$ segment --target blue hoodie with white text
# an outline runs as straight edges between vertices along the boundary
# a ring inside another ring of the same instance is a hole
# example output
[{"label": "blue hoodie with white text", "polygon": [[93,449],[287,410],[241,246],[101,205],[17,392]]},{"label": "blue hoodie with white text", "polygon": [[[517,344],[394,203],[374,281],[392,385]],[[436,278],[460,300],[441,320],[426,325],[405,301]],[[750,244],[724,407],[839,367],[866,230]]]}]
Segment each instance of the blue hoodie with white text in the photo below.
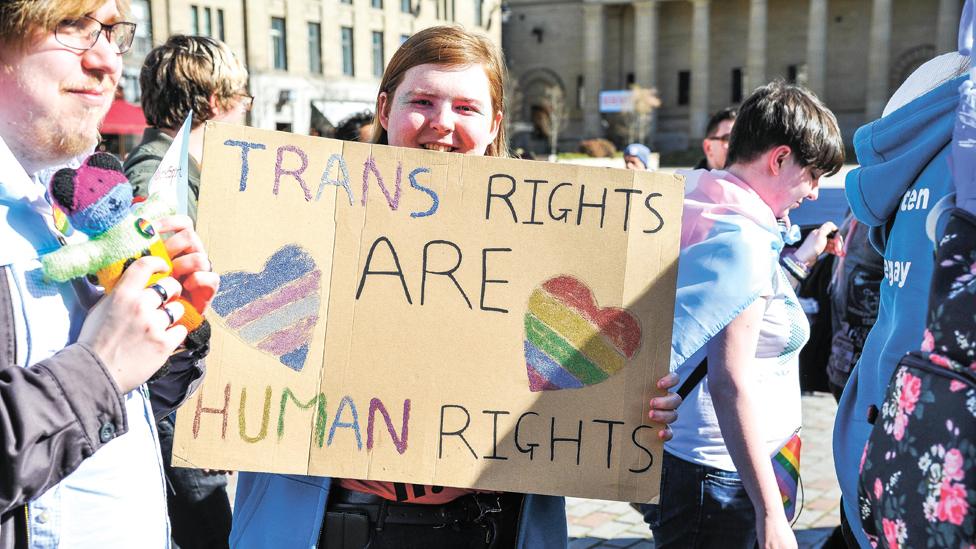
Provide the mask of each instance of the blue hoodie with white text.
[{"label": "blue hoodie with white text", "polygon": [[858,129],[853,140],[860,167],[847,174],[846,190],[853,214],[859,221],[871,227],[870,240],[884,255],[884,278],[881,284],[879,315],[865,343],[862,355],[845,388],[835,419],[833,446],[836,470],[843,496],[845,514],[862,547],[870,547],[862,531],[857,502],[857,484],[863,450],[872,426],[867,419],[869,406],[881,407],[887,385],[898,362],[907,352],[919,349],[923,338],[930,282],[933,270],[935,225],[940,213],[952,204],[953,187],[948,160],[959,87],[965,76],[944,83],[886,116]]}]

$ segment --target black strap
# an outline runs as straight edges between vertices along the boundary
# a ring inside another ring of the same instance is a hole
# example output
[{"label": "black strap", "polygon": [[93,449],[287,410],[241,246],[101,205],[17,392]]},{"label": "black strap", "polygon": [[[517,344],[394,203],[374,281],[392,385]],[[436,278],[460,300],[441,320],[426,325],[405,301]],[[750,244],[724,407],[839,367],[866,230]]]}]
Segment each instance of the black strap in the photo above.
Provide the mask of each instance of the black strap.
[{"label": "black strap", "polygon": [[683,400],[687,398],[688,394],[698,385],[707,374],[707,358],[697,365],[693,371],[682,385],[676,392]]}]

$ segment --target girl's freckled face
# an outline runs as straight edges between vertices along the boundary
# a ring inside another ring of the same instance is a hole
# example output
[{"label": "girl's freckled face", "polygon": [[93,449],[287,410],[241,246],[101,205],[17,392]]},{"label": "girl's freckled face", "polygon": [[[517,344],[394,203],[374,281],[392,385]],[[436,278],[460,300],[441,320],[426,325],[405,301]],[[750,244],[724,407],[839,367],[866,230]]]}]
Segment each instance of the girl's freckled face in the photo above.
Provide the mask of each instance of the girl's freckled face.
[{"label": "girl's freckled face", "polygon": [[392,97],[381,92],[379,110],[381,124],[387,132],[389,145],[477,155],[483,155],[496,136],[502,119],[502,113],[494,108],[492,104],[488,78],[481,64],[459,67],[450,67],[433,64],[425,64],[408,69]]}]

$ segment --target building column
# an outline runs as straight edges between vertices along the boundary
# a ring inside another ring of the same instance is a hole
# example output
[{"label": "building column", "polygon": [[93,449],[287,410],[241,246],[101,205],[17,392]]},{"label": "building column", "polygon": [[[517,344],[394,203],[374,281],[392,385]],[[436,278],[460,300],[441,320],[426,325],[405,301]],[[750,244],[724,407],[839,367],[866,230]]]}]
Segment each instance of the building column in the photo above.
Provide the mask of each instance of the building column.
[{"label": "building column", "polygon": [[709,56],[710,52],[709,37],[709,16],[710,0],[693,0],[692,43],[691,58],[692,62],[691,81],[691,101],[689,136],[692,140],[704,137],[706,127],[709,115]]},{"label": "building column", "polygon": [[868,68],[867,94],[865,114],[868,121],[879,118],[888,99],[889,91],[891,22],[891,14],[892,0],[873,0],[872,7]]},{"label": "building column", "polygon": [[633,5],[635,12],[635,34],[634,47],[635,81],[637,85],[646,88],[655,87],[657,80],[658,19],[659,15],[659,0],[636,0]]},{"label": "building column", "polygon": [[936,44],[936,53],[939,54],[958,50],[958,30],[961,13],[959,0],[940,0],[938,12]]},{"label": "building column", "polygon": [[602,89],[604,54],[604,6],[598,3],[584,2],[583,7],[583,25],[584,29],[583,44],[584,99],[583,104],[584,117],[583,138],[599,137],[603,136],[603,131],[599,109],[599,93]]},{"label": "building column", "polygon": [[766,83],[767,41],[767,0],[751,0],[748,33],[746,79],[744,95],[748,96],[756,88]]},{"label": "building column", "polygon": [[[636,0],[633,5],[635,12],[634,52],[635,76],[635,83],[642,88],[657,88],[657,80],[658,24],[660,2],[656,0]],[[641,136],[647,138],[647,144],[653,143],[656,132],[656,109],[652,114],[647,136]]]},{"label": "building column", "polygon": [[827,27],[828,5],[828,0],[810,0],[808,28],[807,54],[806,58],[807,64],[807,87],[823,100],[826,92]]}]

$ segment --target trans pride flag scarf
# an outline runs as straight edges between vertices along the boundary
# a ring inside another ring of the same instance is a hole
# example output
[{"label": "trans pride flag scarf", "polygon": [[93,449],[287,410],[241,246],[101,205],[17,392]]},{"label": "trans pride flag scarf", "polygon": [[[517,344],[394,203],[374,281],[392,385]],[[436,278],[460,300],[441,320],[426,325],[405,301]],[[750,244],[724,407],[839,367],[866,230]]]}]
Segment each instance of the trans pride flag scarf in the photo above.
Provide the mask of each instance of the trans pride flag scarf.
[{"label": "trans pride flag scarf", "polygon": [[685,379],[704,357],[704,345],[756,299],[778,267],[779,255],[784,245],[779,226],[771,210],[754,191],[738,178],[728,172],[698,170],[684,173],[687,187],[695,187],[687,194],[684,202],[670,368]]},{"label": "trans pride flag scarf", "polygon": [[[697,170],[685,173],[687,186],[694,189],[686,195],[684,205],[670,368],[682,378],[680,393],[687,393],[704,377],[705,344],[759,297],[778,265],[779,256],[784,244],[780,227],[771,210],[751,188],[729,172]],[[795,433],[772,457],[772,464],[788,521],[795,516],[799,478],[800,437]]]}]

